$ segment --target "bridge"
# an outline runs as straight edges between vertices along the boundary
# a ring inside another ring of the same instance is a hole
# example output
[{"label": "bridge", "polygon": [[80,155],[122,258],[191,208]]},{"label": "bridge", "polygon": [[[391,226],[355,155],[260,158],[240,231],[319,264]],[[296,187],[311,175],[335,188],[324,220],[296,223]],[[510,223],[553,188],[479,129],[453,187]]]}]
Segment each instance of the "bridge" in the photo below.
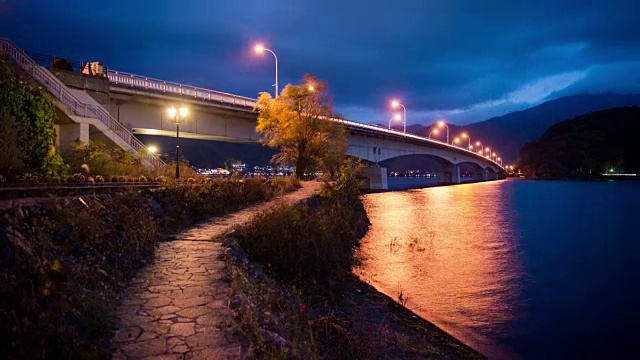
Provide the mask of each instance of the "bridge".
[{"label": "bridge", "polygon": [[[256,99],[103,68],[100,63],[89,63],[84,66],[82,73],[42,66],[8,40],[0,38],[0,47],[7,57],[18,65],[19,70],[44,87],[53,96],[58,109],[60,121],[57,125],[58,141],[62,148],[70,146],[77,140],[85,142],[100,140],[105,140],[141,156],[145,164],[152,167],[162,165],[162,161],[155,155],[147,151],[145,145],[136,138],[135,134],[167,136],[175,136],[175,125],[168,116],[166,110],[170,105],[188,104],[190,111],[188,121],[181,124],[180,136],[187,138],[246,143],[255,143],[259,139],[255,129],[258,114],[254,109]],[[505,174],[501,165],[491,159],[466,149],[438,141],[378,126],[340,119],[331,119],[342,124],[348,130],[348,155],[362,159],[372,166],[362,169],[369,182],[369,187],[375,189],[387,189],[386,169],[376,166],[381,162],[399,157],[420,155],[434,160],[438,163],[437,180],[441,183],[460,183],[460,168],[473,169],[473,180],[484,180],[497,179]]]}]

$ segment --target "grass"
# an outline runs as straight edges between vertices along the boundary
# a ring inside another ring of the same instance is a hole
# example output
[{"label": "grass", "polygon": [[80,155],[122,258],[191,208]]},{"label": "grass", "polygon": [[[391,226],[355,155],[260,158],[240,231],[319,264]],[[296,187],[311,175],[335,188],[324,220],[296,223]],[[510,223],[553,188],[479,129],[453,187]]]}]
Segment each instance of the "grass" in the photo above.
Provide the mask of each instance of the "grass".
[{"label": "grass", "polygon": [[368,226],[368,220],[354,184],[348,178],[332,187],[325,187],[321,195],[304,203],[277,207],[260,214],[250,223],[239,229],[224,243],[232,249],[226,261],[232,288],[230,303],[235,312],[237,329],[251,341],[250,356],[256,359],[423,359],[479,359],[483,357],[433,325],[417,316],[400,304],[359,280],[351,271],[357,260],[353,253]]},{"label": "grass", "polygon": [[229,180],[218,180],[206,183],[181,186],[170,185],[159,190],[127,191],[116,195],[53,199],[48,202],[0,211],[0,323],[0,359],[110,359],[109,341],[113,335],[117,294],[138,269],[150,261],[161,234],[187,227],[204,218],[225,214],[293,189],[300,184],[294,179],[285,179],[273,184],[257,179],[243,181]]}]

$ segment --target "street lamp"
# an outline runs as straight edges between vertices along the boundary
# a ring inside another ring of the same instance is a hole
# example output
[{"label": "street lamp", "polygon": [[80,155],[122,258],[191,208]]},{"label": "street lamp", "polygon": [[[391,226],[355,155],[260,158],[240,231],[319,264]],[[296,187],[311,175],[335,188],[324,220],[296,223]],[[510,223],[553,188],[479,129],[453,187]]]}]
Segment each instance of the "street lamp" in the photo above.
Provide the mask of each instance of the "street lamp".
[{"label": "street lamp", "polygon": [[457,136],[452,143],[452,145],[456,146],[455,145],[460,143],[460,140]]},{"label": "street lamp", "polygon": [[502,160],[499,156],[497,159],[497,160],[500,164],[502,167]]},{"label": "street lamp", "polygon": [[398,121],[401,120],[401,116],[400,114],[396,114],[390,119],[389,124],[389,129],[391,129],[391,122],[394,120]]},{"label": "street lamp", "polygon": [[257,44],[255,47],[255,52],[259,54],[263,54],[265,50],[266,51],[270,52],[274,56],[275,60],[275,97],[277,98],[279,93],[277,92],[279,91],[278,84],[278,59],[275,53],[271,50],[267,48],[265,48],[263,44]]},{"label": "street lamp", "polygon": [[157,152],[157,150],[156,146],[152,146],[154,145],[148,147],[149,154],[150,153],[152,153],[153,154]]},{"label": "street lamp", "polygon": [[471,144],[471,140],[469,135],[465,132],[464,131],[461,135],[461,136],[463,139],[466,138],[468,139],[468,147],[471,148],[472,148]]},{"label": "street lamp", "polygon": [[178,110],[174,107],[169,108],[168,111],[169,116],[176,124],[176,180],[180,180],[179,156],[179,127],[180,121],[184,120],[188,114],[188,108],[183,106]]},{"label": "street lamp", "polygon": [[440,132],[439,131],[436,127],[436,129],[433,129],[429,134],[428,138],[431,139],[431,135],[433,134],[437,134],[436,135]]},{"label": "street lamp", "polygon": [[393,99],[391,103],[392,108],[398,108],[398,106],[401,106],[403,108],[404,114],[403,118],[404,126],[404,132],[406,135],[406,122],[407,118],[406,111],[406,107],[397,100]]},{"label": "street lamp", "polygon": [[484,147],[478,140],[475,145],[482,148],[480,149],[483,151],[484,151]]},{"label": "street lamp", "polygon": [[440,128],[445,127],[446,127],[447,131],[446,142],[449,143],[449,128],[447,124],[443,121],[439,121],[438,125]]},{"label": "street lamp", "polygon": [[493,160],[494,158],[495,160],[496,154],[494,151],[491,156]]}]

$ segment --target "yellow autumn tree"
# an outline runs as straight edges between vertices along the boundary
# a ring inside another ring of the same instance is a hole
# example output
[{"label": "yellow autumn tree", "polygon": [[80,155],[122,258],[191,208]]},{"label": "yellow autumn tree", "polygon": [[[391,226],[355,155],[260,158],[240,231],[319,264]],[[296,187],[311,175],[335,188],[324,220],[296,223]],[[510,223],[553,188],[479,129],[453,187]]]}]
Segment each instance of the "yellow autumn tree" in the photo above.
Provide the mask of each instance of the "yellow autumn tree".
[{"label": "yellow autumn tree", "polygon": [[296,169],[296,176],[303,179],[305,173],[310,174],[319,170],[332,175],[338,170],[344,159],[346,151],[346,139],[344,127],[329,119],[335,117],[335,111],[326,81],[319,80],[314,75],[306,74],[301,83],[296,85],[288,84],[275,100],[269,93],[262,92],[255,107],[259,112],[256,130],[261,136],[261,143],[280,150],[273,158],[274,162],[281,165],[294,165]]}]

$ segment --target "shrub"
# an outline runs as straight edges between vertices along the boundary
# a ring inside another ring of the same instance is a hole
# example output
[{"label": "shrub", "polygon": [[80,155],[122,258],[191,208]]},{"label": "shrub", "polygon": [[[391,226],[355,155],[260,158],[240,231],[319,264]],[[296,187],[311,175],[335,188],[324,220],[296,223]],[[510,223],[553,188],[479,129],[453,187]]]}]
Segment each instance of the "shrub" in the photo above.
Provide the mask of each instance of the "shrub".
[{"label": "shrub", "polygon": [[305,203],[290,205],[281,205],[260,214],[247,226],[239,228],[236,233],[239,246],[254,260],[266,263],[275,276],[287,282],[298,284],[301,288],[319,286],[328,290],[336,285],[340,286],[351,273],[351,268],[354,262],[353,249],[360,237],[368,226],[368,219],[360,201],[352,196],[357,190],[358,182],[342,184],[326,190],[324,196],[312,198]]},{"label": "shrub", "polygon": [[83,203],[77,200],[45,205],[37,205],[0,212],[0,246],[3,250],[0,256],[0,310],[0,321],[4,324],[0,328],[0,358],[108,358],[109,352],[99,343],[111,337],[113,326],[109,321],[115,305],[116,291],[153,252],[157,234],[149,206],[142,197],[119,196],[111,198],[85,198]]},{"label": "shrub", "polygon": [[96,175],[95,178],[95,182],[102,183],[106,182],[104,177],[100,175]]},{"label": "shrub", "polygon": [[139,182],[141,183],[145,183],[147,182],[147,178],[144,176],[140,176],[139,178]]},{"label": "shrub", "polygon": [[163,229],[170,231],[209,217],[222,215],[237,210],[254,203],[270,199],[273,195],[273,190],[263,181],[251,179],[243,182],[233,180],[215,179],[213,181],[202,184],[194,184],[190,186],[183,186],[172,182],[152,193],[154,198],[164,209],[169,209],[163,218]]},{"label": "shrub", "polygon": [[274,189],[277,193],[286,193],[294,190],[301,187],[300,182],[296,176],[292,175],[293,176],[279,177],[270,178],[269,183]]}]

